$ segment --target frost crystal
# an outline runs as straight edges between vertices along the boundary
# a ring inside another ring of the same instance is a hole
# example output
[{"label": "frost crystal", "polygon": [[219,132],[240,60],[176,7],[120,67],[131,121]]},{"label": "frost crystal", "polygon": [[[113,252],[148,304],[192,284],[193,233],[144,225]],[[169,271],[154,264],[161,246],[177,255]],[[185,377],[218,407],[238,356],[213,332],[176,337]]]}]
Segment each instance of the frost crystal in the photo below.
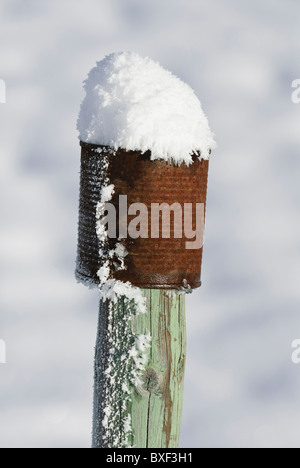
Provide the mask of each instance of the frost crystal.
[{"label": "frost crystal", "polygon": [[101,399],[103,407],[102,429],[98,427],[99,433],[101,432],[104,444],[108,447],[130,447],[133,437],[130,412],[130,404],[133,390],[142,384],[141,378],[148,360],[147,349],[152,346],[150,333],[138,335],[134,334],[134,319],[136,315],[147,313],[146,300],[139,288],[134,287],[128,282],[117,281],[111,277],[116,264],[113,260],[117,260],[118,269],[124,268],[124,259],[127,254],[126,249],[120,242],[116,242],[115,246],[110,247],[108,241],[108,233],[105,226],[101,221],[105,213],[105,203],[110,201],[114,193],[114,186],[109,184],[107,177],[102,188],[96,212],[96,228],[100,246],[99,253],[102,259],[102,265],[98,272],[99,282],[99,289],[103,307],[108,313],[106,327],[107,333],[104,338],[106,342],[105,348],[110,350],[104,360],[102,378],[102,392]]}]

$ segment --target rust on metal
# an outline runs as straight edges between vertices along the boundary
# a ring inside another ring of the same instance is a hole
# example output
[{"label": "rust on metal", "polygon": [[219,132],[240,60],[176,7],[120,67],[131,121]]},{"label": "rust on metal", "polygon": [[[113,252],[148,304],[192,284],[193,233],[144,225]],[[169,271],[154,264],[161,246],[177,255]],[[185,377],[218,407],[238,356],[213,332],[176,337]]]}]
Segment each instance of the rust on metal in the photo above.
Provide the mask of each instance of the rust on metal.
[{"label": "rust on metal", "polygon": [[[201,160],[195,155],[194,162],[188,166],[184,163],[179,166],[163,160],[150,160],[151,152],[143,153],[136,151],[127,151],[120,149],[114,154],[109,154],[109,166],[106,172],[101,164],[101,152],[107,152],[107,148],[89,144],[81,143],[82,148],[81,163],[81,186],[77,276],[80,280],[98,283],[97,273],[102,264],[99,254],[99,244],[95,228],[96,206],[100,196],[100,191],[106,176],[115,187],[115,191],[111,203],[116,207],[117,215],[117,233],[119,228],[119,195],[127,195],[127,207],[138,202],[147,206],[149,213],[153,203],[166,203],[170,205],[179,202],[183,208],[185,203],[191,203],[194,208],[198,202],[206,205],[208,170],[209,164],[207,160]],[[128,237],[120,240],[129,254],[125,258],[126,269],[115,271],[113,277],[118,280],[129,281],[135,286],[142,288],[177,289],[187,284],[193,289],[201,286],[201,269],[203,248],[196,250],[186,250],[186,237],[174,238],[174,228],[171,221],[171,233],[170,238],[162,238],[162,225],[159,229],[159,238],[151,238],[151,215],[149,221],[149,237],[134,239]],[[196,219],[193,215],[193,230],[196,230]],[[111,247],[117,240],[109,239]],[[135,217],[128,215],[128,222]]]}]

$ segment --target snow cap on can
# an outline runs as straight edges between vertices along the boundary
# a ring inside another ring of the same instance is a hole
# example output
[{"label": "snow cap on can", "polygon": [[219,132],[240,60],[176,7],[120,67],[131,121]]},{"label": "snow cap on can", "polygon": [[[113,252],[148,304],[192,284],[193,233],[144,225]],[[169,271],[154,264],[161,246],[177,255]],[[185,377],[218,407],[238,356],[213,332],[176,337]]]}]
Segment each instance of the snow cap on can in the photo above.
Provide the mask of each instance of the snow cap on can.
[{"label": "snow cap on can", "polygon": [[183,162],[187,164],[192,163],[192,154],[198,154],[203,159],[208,159],[211,150],[216,147],[214,136],[209,127],[208,121],[202,109],[201,103],[194,92],[189,86],[174,75],[149,58],[144,58],[133,52],[122,52],[109,55],[101,61],[91,70],[85,83],[86,96],[81,106],[78,122],[79,139],[85,143],[108,146],[112,148],[145,152],[151,150],[151,159],[162,159],[179,164]]}]

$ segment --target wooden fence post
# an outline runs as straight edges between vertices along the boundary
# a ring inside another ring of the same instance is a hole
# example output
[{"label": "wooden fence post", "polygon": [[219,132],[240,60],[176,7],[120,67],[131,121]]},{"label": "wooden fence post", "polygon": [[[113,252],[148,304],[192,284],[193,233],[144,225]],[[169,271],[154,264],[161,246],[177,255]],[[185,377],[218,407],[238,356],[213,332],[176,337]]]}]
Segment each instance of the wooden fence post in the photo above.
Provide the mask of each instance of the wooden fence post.
[{"label": "wooden fence post", "polygon": [[[186,348],[185,295],[174,291],[166,291],[154,289],[142,290],[147,300],[147,313],[135,315],[135,307],[132,302],[128,308],[121,297],[116,304],[100,301],[99,326],[96,346],[95,361],[93,448],[117,448],[124,447],[147,448],[178,448],[181,418]],[[144,368],[139,383],[135,384],[130,381],[130,365],[127,359],[121,359],[129,352],[136,337],[151,335],[151,346],[145,349]],[[115,355],[110,355],[112,348]]]}]

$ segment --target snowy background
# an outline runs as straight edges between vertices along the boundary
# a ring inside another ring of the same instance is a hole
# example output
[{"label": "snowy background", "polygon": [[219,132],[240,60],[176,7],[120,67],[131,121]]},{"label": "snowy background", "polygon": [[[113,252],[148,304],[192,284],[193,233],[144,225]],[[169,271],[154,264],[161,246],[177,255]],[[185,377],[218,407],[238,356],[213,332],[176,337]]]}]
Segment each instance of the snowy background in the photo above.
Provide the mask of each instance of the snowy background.
[{"label": "snowy background", "polygon": [[98,294],[76,284],[73,275],[76,248],[80,150],[77,142],[76,119],[84,95],[81,83],[94,63],[110,52],[132,50],[155,59],[193,87],[200,98],[217,138],[219,149],[214,152],[210,171],[209,196],[202,288],[188,298],[188,353],[181,447],[300,447],[300,367],[291,363],[291,342],[300,336],[300,222],[299,217],[300,177],[300,106],[291,102],[291,82],[300,76],[300,5],[298,0],[171,0],[144,2],[140,0],[51,0],[2,0],[0,8],[0,77],[7,83],[7,104],[0,104],[0,190],[1,204],[0,255],[1,261],[0,336],[7,344],[7,365],[0,365],[0,447],[89,447],[91,436],[93,352],[97,319]]}]

